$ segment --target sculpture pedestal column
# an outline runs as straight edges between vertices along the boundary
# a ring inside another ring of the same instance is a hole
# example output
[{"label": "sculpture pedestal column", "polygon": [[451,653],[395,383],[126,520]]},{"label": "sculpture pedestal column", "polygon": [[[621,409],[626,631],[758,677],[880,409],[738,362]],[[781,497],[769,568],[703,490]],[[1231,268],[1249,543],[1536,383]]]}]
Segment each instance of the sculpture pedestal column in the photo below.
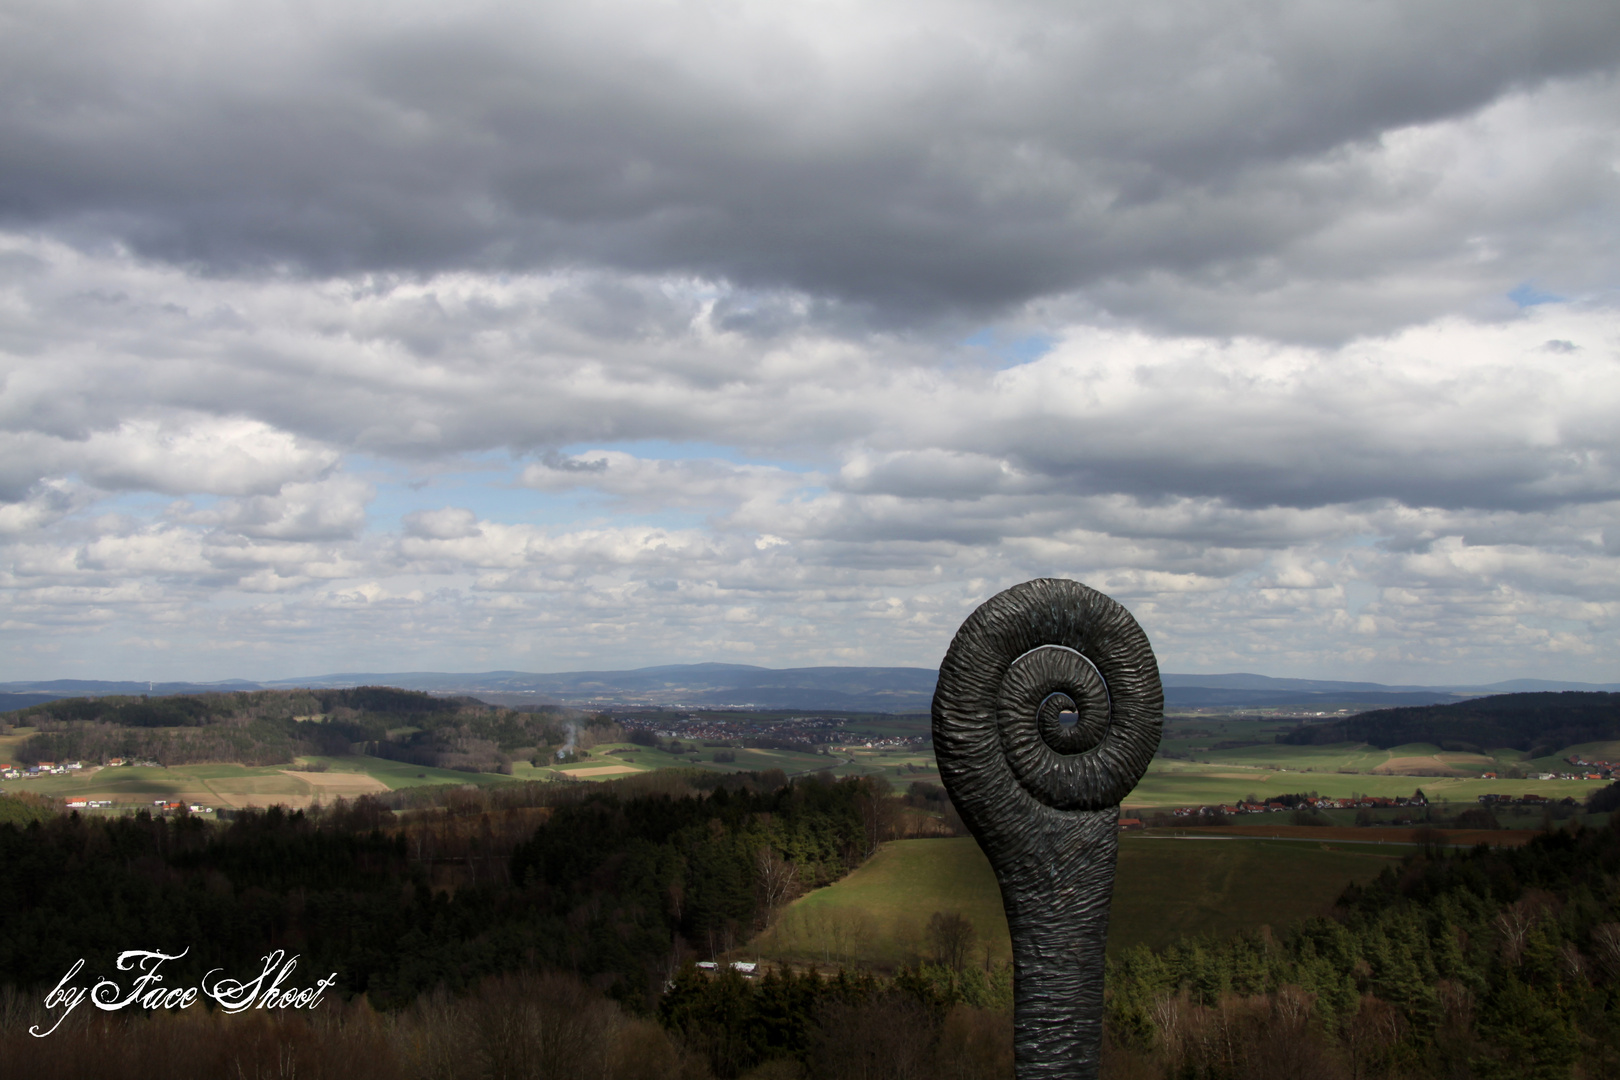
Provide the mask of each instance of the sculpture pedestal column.
[{"label": "sculpture pedestal column", "polygon": [[984,849],[1000,883],[1012,939],[1015,987],[1015,1057],[1018,1079],[1097,1077],[1102,1039],[1104,956],[1118,844],[1118,804],[1146,770],[1162,734],[1162,689],[1152,651],[1139,626],[1123,607],[1079,582],[1042,578],[993,596],[964,622],[943,661],[933,706],[935,751],[946,788],[968,827]]}]

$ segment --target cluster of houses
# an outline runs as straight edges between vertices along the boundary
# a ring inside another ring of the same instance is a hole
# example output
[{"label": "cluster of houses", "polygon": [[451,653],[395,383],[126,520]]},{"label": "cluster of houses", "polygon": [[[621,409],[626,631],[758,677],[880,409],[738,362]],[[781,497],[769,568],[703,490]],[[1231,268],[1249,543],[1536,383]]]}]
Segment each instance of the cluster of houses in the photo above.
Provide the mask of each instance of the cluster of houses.
[{"label": "cluster of houses", "polygon": [[215,808],[197,803],[187,803],[177,800],[166,800],[160,799],[154,801],[153,806],[155,810],[161,813],[172,813],[185,809],[192,813],[213,813]]},{"label": "cluster of houses", "polygon": [[1518,796],[1495,794],[1483,794],[1477,797],[1480,804],[1493,805],[1510,805],[1514,804],[1532,806],[1575,805],[1578,801],[1569,795],[1561,800],[1536,794],[1526,794]]},{"label": "cluster of houses", "polygon": [[[175,813],[185,808],[192,813],[213,813],[215,808],[197,803],[187,803],[177,800],[157,799],[152,804],[154,812],[161,814]],[[96,799],[80,796],[68,798],[65,802],[67,809],[107,809],[114,806],[113,800]]]},{"label": "cluster of houses", "polygon": [[829,746],[832,751],[844,751],[864,749],[911,749],[921,745],[921,740],[895,736],[887,738],[877,737],[868,738],[863,741]]},{"label": "cluster of houses", "polygon": [[683,718],[627,716],[615,719],[626,730],[649,730],[661,738],[673,738],[715,742],[744,743],[751,739],[767,739],[812,750],[817,746],[849,738],[849,733],[842,730],[846,722],[842,718],[805,716],[776,720],[739,719],[726,720],[692,714]]},{"label": "cluster of houses", "polygon": [[1170,812],[1177,817],[1196,817],[1217,814],[1230,815],[1286,812],[1301,809],[1325,810],[1332,809],[1388,809],[1412,807],[1426,807],[1428,803],[1421,790],[1409,797],[1364,796],[1340,799],[1321,797],[1292,797],[1290,802],[1274,799],[1262,802],[1241,801],[1235,804],[1175,808]]},{"label": "cluster of houses", "polygon": [[693,715],[684,718],[619,716],[615,721],[627,730],[647,730],[664,739],[686,739],[715,743],[750,745],[750,740],[767,740],[763,745],[812,751],[825,746],[835,750],[864,749],[911,749],[926,745],[927,737],[885,736],[858,733],[846,729],[847,720],[835,717],[805,716],[767,720],[744,719],[730,720]]},{"label": "cluster of houses", "polygon": [[82,769],[82,763],[76,761],[60,763],[48,761],[41,761],[35,765],[22,767],[0,762],[0,779],[11,780],[30,778],[47,775],[69,775]]},{"label": "cluster of houses", "polygon": [[[72,775],[83,770],[85,766],[81,761],[60,762],[48,761],[41,761],[34,765],[22,766],[6,763],[0,763],[0,780],[12,780],[27,779],[53,775]],[[159,767],[158,762],[119,758],[111,758],[106,763],[108,767],[130,766]]]},{"label": "cluster of houses", "polygon": [[[1525,778],[1535,780],[1604,780],[1610,778],[1607,772],[1592,771],[1573,773],[1555,773],[1547,772],[1526,774]],[[1481,774],[1481,779],[1497,779],[1501,778],[1497,772],[1488,771]]]},{"label": "cluster of houses", "polygon": [[1573,778],[1592,780],[1596,779],[1601,780],[1620,779],[1620,762],[1588,759],[1583,754],[1573,754],[1566,760],[1580,771]]}]

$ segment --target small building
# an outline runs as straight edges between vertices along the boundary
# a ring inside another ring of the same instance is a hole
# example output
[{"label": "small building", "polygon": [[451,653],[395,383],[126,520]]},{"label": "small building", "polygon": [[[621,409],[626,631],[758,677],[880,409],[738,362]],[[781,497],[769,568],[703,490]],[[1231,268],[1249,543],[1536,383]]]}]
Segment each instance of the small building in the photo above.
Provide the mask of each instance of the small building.
[{"label": "small building", "polygon": [[1140,818],[1130,817],[1119,819],[1119,827],[1120,831],[1128,831],[1141,830],[1145,827],[1143,822]]}]

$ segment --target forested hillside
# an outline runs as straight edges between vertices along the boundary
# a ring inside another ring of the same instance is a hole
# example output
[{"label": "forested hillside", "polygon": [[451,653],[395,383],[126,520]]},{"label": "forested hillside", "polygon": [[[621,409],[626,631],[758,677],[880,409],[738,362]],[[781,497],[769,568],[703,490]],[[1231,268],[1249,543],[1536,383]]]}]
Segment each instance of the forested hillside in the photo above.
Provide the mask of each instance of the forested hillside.
[{"label": "forested hillside", "polygon": [[[308,968],[338,972],[342,992],[367,995],[378,1007],[397,1007],[440,985],[459,990],[487,975],[527,967],[567,970],[643,1008],[683,960],[733,945],[754,931],[771,907],[807,888],[834,880],[865,858],[879,839],[878,791],[870,781],[812,778],[789,785],[740,774],[690,777],[715,787],[678,796],[620,793],[587,785],[525,785],[541,823],[505,830],[499,808],[477,803],[398,815],[370,799],[313,813],[246,813],[224,828],[196,819],[62,817],[24,827],[0,824],[0,983],[33,988],[55,980],[82,956],[104,966],[130,945],[192,951],[176,967],[176,982],[216,967],[246,968],[275,946],[301,953]],[[433,888],[435,863],[446,858],[475,864],[454,889]],[[458,828],[466,843],[448,847],[441,834]],[[519,790],[492,797],[511,805]]]},{"label": "forested hillside", "polygon": [[1306,723],[1277,738],[1279,742],[1300,745],[1364,742],[1382,749],[1412,743],[1433,743],[1450,750],[1479,751],[1508,748],[1529,752],[1532,757],[1544,756],[1573,744],[1620,739],[1620,693],[1570,691],[1558,693],[1530,693],[1497,695],[1453,704],[1404,707],[1378,710],[1324,723]]},{"label": "forested hillside", "polygon": [[493,772],[546,746],[565,742],[567,722],[589,723],[585,715],[548,706],[527,712],[489,706],[470,698],[443,698],[384,686],[326,690],[260,691],[153,697],[112,696],[56,700],[0,717],[8,726],[37,728],[38,733],[25,741],[15,755],[25,765],[40,761],[138,759],[173,765],[219,761],[255,765],[285,764],[300,754],[344,755],[359,743],[367,754],[436,767]]},{"label": "forested hillside", "polygon": [[[689,962],[739,944],[793,894],[840,877],[892,832],[895,804],[876,781],[667,771],[609,786],[517,783],[488,790],[398,793],[397,810],[369,798],[308,813],[250,812],[225,827],[190,818],[53,819],[0,826],[0,999],[33,1002],[81,956],[104,968],[130,944],[190,953],[172,965],[171,982],[184,986],[209,968],[250,969],[272,947],[299,953],[310,979],[338,972],[332,1015],[350,1019],[321,1029],[267,1019],[306,1075],[360,1075],[331,1064],[363,1045],[366,1077],[492,1077],[503,1054],[522,1052],[553,1063],[588,1059],[545,1043],[531,1021],[558,1000],[591,1023],[589,1045],[620,1063],[603,1076],[739,1077],[763,1065],[783,1077],[945,1076],[981,1080],[1011,1075],[1010,973],[968,953],[883,978],[867,973],[768,972],[756,979],[697,972]],[[1521,848],[1422,849],[1365,887],[1348,889],[1329,914],[1271,932],[1128,951],[1108,967],[1105,1079],[1282,1077],[1574,1080],[1620,1073],[1620,829],[1612,826],[1551,831]],[[29,1068],[67,1077],[131,1039],[207,1049],[200,1015],[128,1021],[112,1038],[96,1025],[30,1049]],[[354,1011],[359,1000],[394,1012],[387,1027]],[[221,1046],[248,1036],[216,1026]],[[611,1023],[603,990],[623,1009]],[[666,1071],[636,1072],[642,1056]],[[466,1069],[433,1056],[461,1053]]]},{"label": "forested hillside", "polygon": [[1183,943],[1164,952],[1135,949],[1109,969],[1110,1036],[1123,1054],[1156,1061],[1175,1077],[1336,1075],[1566,1080],[1578,1063],[1587,1077],[1620,1075],[1620,832],[1610,828],[1552,832],[1523,847],[1481,847],[1455,855],[1438,848],[1411,857],[1399,872],[1389,870],[1366,888],[1350,887],[1333,913],[1275,935]]}]

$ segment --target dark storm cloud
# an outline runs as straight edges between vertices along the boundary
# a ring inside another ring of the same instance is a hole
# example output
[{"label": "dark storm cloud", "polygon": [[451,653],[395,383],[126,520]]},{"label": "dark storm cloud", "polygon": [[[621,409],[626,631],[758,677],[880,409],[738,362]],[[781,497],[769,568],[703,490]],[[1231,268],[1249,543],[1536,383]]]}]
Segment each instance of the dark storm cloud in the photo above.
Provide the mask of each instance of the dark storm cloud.
[{"label": "dark storm cloud", "polygon": [[[460,15],[392,7],[319,17],[292,8],[216,9],[100,4],[15,6],[0,41],[0,220],[81,240],[122,239],[149,255],[227,272],[280,264],[312,273],[597,266],[635,272],[680,273],[830,297],[888,317],[989,309],[1075,288],[1114,286],[1120,310],[1158,306],[1138,296],[1144,274],[1245,279],[1254,260],[1304,258],[1288,251],[1358,206],[1374,207],[1394,196],[1345,161],[1394,130],[1471,113],[1515,91],[1611,68],[1620,49],[1620,7],[1601,1],[1542,5],[1500,3],[1021,6],[928,5],[767,12],[717,7],[481,7]],[[1410,258],[1434,258],[1463,239],[1444,229]]]}]

